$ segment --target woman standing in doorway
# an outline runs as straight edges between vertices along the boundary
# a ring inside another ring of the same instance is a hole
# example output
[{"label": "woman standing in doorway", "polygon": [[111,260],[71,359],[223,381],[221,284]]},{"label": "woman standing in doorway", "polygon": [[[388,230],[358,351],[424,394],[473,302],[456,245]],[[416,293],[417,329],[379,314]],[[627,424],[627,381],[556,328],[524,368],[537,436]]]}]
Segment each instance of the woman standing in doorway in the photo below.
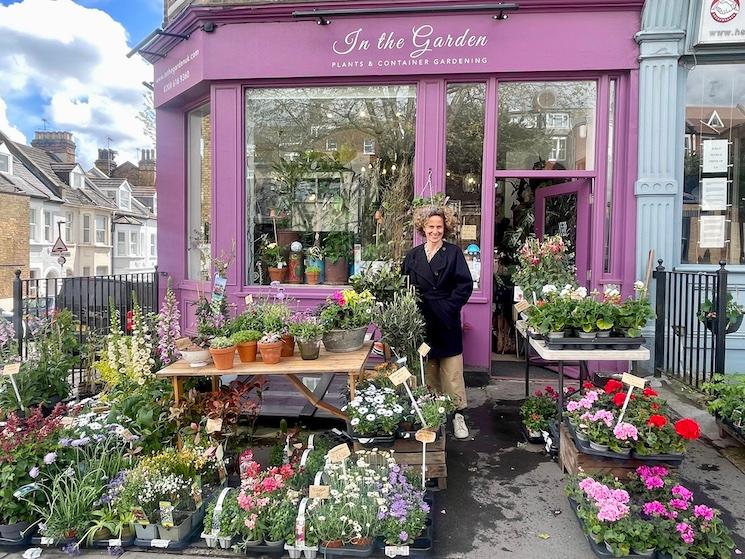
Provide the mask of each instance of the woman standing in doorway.
[{"label": "woman standing in doorway", "polygon": [[455,229],[455,220],[452,210],[445,206],[429,206],[416,211],[414,222],[415,228],[426,238],[425,243],[413,248],[405,257],[402,267],[403,274],[408,275],[420,298],[420,309],[426,324],[426,341],[431,348],[426,369],[426,383],[438,392],[449,394],[455,402],[456,412],[453,421],[454,437],[467,438],[469,434],[463,413],[467,405],[463,372],[463,349],[460,313],[472,293],[473,281],[464,256],[458,247],[443,240]]}]

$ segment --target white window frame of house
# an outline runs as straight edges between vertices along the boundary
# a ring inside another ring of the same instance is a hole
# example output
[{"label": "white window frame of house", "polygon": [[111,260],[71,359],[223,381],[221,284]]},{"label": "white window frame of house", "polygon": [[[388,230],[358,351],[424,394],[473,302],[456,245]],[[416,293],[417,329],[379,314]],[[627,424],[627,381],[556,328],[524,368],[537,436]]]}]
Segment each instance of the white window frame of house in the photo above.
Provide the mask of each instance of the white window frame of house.
[{"label": "white window frame of house", "polygon": [[131,196],[128,190],[124,187],[119,190],[119,207],[123,209],[130,210],[131,208]]},{"label": "white window frame of house", "polygon": [[332,138],[328,138],[326,141],[326,151],[337,151],[338,149],[338,144],[336,140]]},{"label": "white window frame of house", "polygon": [[89,244],[91,243],[91,214],[83,214],[83,227],[82,231],[83,237],[82,242]]},{"label": "white window frame of house", "polygon": [[65,234],[65,242],[69,243],[73,243],[73,222],[74,218],[72,212],[66,212],[65,217],[65,228],[64,226]]},{"label": "white window frame of house", "polygon": [[[37,293],[37,287],[38,283],[35,281],[28,281],[28,297],[36,297]],[[36,269],[29,269],[29,280],[34,280],[42,276],[41,275],[40,271]]]},{"label": "white window frame of house", "polygon": [[96,266],[96,270],[95,275],[97,276],[108,275],[109,271],[108,270],[108,266],[103,265],[105,266]]},{"label": "white window frame of house", "polygon": [[79,189],[83,188],[84,184],[84,180],[82,175],[78,172],[74,171],[71,171],[70,176],[70,185],[72,188]]},{"label": "white window frame of house", "polygon": [[366,139],[364,140],[363,141],[363,155],[374,155],[375,153],[375,140],[373,139]]},{"label": "white window frame of house", "polygon": [[34,242],[38,242],[39,239],[38,234],[38,210],[35,208],[30,208],[29,217],[29,239]]},{"label": "white window frame of house", "polygon": [[141,231],[139,235],[139,244],[140,256],[145,256],[146,254],[146,246],[145,235],[144,231]]},{"label": "white window frame of house", "polygon": [[137,232],[130,232],[129,246],[130,250],[130,255],[135,256],[139,256],[139,250],[138,246],[139,236]]},{"label": "white window frame of house", "polygon": [[127,243],[126,232],[122,231],[117,231],[117,241],[116,250],[118,256],[127,256]]},{"label": "white window frame of house", "polygon": [[546,114],[546,122],[545,126],[549,129],[569,129],[570,127],[569,114],[561,112],[551,112]]},{"label": "white window frame of house", "polygon": [[43,229],[44,233],[43,237],[45,242],[52,242],[52,216],[51,211],[45,210],[43,213]]},{"label": "white window frame of house", "polygon": [[[104,245],[107,244],[107,240],[108,216],[96,216],[94,221],[95,225],[95,238],[96,244],[100,244]],[[103,227],[100,226],[102,220]]]},{"label": "white window frame of house", "polygon": [[549,156],[549,160],[562,161],[566,161],[566,157],[567,139],[565,136],[552,136],[553,145],[550,152]]},{"label": "white window frame of house", "polygon": [[4,153],[0,153],[0,171],[5,173],[12,174],[12,158],[10,154]]},{"label": "white window frame of house", "polygon": [[157,251],[157,238],[155,233],[151,233],[150,236],[150,256],[154,258],[156,257]]}]

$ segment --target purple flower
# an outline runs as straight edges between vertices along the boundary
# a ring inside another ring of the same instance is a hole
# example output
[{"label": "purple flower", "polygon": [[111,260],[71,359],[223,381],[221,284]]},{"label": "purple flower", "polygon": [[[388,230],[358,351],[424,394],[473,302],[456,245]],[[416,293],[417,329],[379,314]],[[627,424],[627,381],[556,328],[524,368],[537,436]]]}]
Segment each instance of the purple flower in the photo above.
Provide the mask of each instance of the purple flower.
[{"label": "purple flower", "polygon": [[46,454],[43,460],[46,465],[50,465],[54,463],[56,461],[57,455],[55,452],[51,452],[47,454]]},{"label": "purple flower", "polygon": [[59,441],[59,445],[64,448],[70,446],[71,442],[71,439],[67,438],[61,438]]},{"label": "purple flower", "polygon": [[681,539],[687,544],[691,545],[694,541],[694,532],[692,527],[688,524],[684,522],[676,524],[676,531],[681,534]]},{"label": "purple flower", "polygon": [[34,479],[36,479],[40,474],[40,469],[34,465],[29,472],[29,476]]},{"label": "purple flower", "polygon": [[693,497],[693,493],[682,485],[675,485],[671,490],[672,495],[681,499],[685,501],[691,501]]},{"label": "purple flower", "polygon": [[124,551],[123,547],[119,546],[109,546],[108,549],[109,554],[113,557],[120,557],[124,552]]},{"label": "purple flower", "polygon": [[711,508],[705,505],[695,505],[694,508],[694,515],[698,518],[702,518],[707,521],[711,521],[714,517],[715,513],[714,509]]},{"label": "purple flower", "polygon": [[689,507],[689,503],[686,501],[682,499],[673,499],[669,501],[669,504],[672,508],[680,510],[687,510]]},{"label": "purple flower", "polygon": [[77,541],[69,544],[63,547],[63,551],[67,554],[71,556],[76,556],[80,555],[79,544]]},{"label": "purple flower", "polygon": [[406,531],[402,531],[399,535],[400,540],[404,543],[408,541],[409,537],[408,533]]},{"label": "purple flower", "polygon": [[660,488],[664,487],[664,482],[662,478],[657,476],[651,476],[644,479],[644,483],[647,490],[651,490]]},{"label": "purple flower", "polygon": [[643,504],[643,510],[644,514],[651,516],[665,516],[667,513],[666,507],[658,501],[653,501]]}]

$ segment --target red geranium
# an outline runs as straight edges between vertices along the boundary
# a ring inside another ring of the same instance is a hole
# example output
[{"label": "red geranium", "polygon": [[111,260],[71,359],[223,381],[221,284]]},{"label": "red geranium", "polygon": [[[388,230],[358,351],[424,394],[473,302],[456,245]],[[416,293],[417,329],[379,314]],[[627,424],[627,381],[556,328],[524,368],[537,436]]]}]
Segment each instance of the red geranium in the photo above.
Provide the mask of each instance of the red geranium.
[{"label": "red geranium", "polygon": [[614,395],[612,400],[614,404],[618,407],[622,407],[625,401],[626,397],[626,393],[620,392],[619,392]]},{"label": "red geranium", "polygon": [[604,389],[607,394],[611,394],[623,388],[623,383],[615,379],[611,379],[607,381]]},{"label": "red geranium", "polygon": [[643,395],[649,397],[654,397],[658,396],[658,394],[655,390],[650,387],[646,387],[643,391]]},{"label": "red geranium", "polygon": [[660,407],[658,403],[653,402],[650,406],[653,411],[655,411],[659,410]]},{"label": "red geranium", "polygon": [[585,389],[590,389],[590,390],[595,388],[594,384],[591,381],[585,380],[583,383],[582,387]]},{"label": "red geranium", "polygon": [[697,422],[689,418],[683,418],[675,423],[675,430],[682,438],[689,440],[694,440],[699,438],[700,434],[700,428]]},{"label": "red geranium", "polygon": [[667,420],[664,416],[660,415],[652,415],[647,422],[647,426],[653,426],[659,428],[663,427],[667,424]]}]

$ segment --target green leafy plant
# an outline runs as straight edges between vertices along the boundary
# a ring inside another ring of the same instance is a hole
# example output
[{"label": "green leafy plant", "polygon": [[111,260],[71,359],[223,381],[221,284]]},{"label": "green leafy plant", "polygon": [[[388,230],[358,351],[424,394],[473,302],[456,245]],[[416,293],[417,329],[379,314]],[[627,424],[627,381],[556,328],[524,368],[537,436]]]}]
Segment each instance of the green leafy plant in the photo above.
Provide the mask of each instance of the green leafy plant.
[{"label": "green leafy plant", "polygon": [[275,242],[271,243],[268,243],[262,246],[261,251],[261,260],[269,267],[283,267],[285,264],[282,248]]},{"label": "green leafy plant", "polygon": [[331,263],[335,263],[341,258],[349,259],[352,252],[352,248],[353,234],[349,232],[330,232],[325,236],[323,248],[325,256]]},{"label": "green leafy plant", "polygon": [[407,285],[407,278],[401,274],[400,266],[388,261],[381,267],[373,271],[365,270],[350,277],[349,281],[353,289],[359,293],[367,290],[375,297],[376,301],[383,303],[391,302],[396,294],[402,294],[406,291]]},{"label": "green leafy plant", "polygon": [[372,319],[372,312],[375,302],[371,293],[367,291],[360,293],[350,289],[341,291],[336,291],[333,295],[328,297],[320,311],[321,324],[328,330],[335,329],[347,330],[359,328],[369,325]]},{"label": "green leafy plant", "polygon": [[308,274],[320,274],[321,270],[322,269],[318,266],[314,265],[313,266],[309,266],[305,268],[305,273]]},{"label": "green leafy plant", "polygon": [[305,343],[320,340],[326,330],[318,317],[300,313],[291,317],[288,326],[289,334],[295,337],[298,342]]},{"label": "green leafy plant", "polygon": [[601,304],[590,297],[585,298],[575,302],[574,306],[571,311],[569,319],[570,325],[587,333],[599,331],[598,323],[600,318],[600,310]]},{"label": "green leafy plant", "polygon": [[649,320],[655,318],[655,314],[648,301],[646,288],[642,282],[638,281],[634,286],[636,294],[634,298],[630,298],[618,307],[618,327],[626,329],[630,337],[637,337],[641,335],[641,330]]},{"label": "green leafy plant", "polygon": [[575,272],[571,262],[572,255],[566,242],[561,236],[546,236],[542,242],[531,235],[518,253],[518,267],[512,278],[516,286],[520,286],[528,300],[533,292],[538,296],[545,285],[563,286],[568,284],[576,286]]},{"label": "green leafy plant", "polygon": [[558,395],[551,386],[547,386],[545,392],[538,390],[523,403],[520,408],[520,415],[524,425],[528,431],[547,431],[548,427],[549,421],[557,417],[557,401]]},{"label": "green leafy plant", "polygon": [[215,349],[224,349],[232,347],[234,343],[230,338],[222,336],[214,337],[210,342],[210,348]]},{"label": "green leafy plant", "polygon": [[[728,293],[725,310],[727,321],[727,328],[736,323],[745,313],[745,308],[737,303],[733,297],[732,293]],[[707,298],[700,306],[697,315],[699,320],[702,322],[716,321],[717,317],[717,311],[713,302]]]},{"label": "green leafy plant", "polygon": [[[427,428],[436,431],[446,422],[448,415],[455,410],[455,404],[451,396],[444,394],[438,394],[429,390],[427,386],[421,386],[413,390],[414,397],[425,421]],[[404,401],[407,412],[405,412],[404,420],[410,420],[415,426],[422,427],[421,422],[408,397]]]},{"label": "green leafy plant", "polygon": [[736,375],[726,375],[718,374],[713,377],[711,381],[703,384],[702,388],[707,397],[707,408],[709,412],[716,416],[727,418],[740,427],[744,419],[745,409],[745,375],[740,374]]},{"label": "green leafy plant", "polygon": [[257,330],[242,330],[235,333],[230,337],[230,341],[234,344],[238,344],[251,342],[255,342],[261,339],[262,333]]}]

